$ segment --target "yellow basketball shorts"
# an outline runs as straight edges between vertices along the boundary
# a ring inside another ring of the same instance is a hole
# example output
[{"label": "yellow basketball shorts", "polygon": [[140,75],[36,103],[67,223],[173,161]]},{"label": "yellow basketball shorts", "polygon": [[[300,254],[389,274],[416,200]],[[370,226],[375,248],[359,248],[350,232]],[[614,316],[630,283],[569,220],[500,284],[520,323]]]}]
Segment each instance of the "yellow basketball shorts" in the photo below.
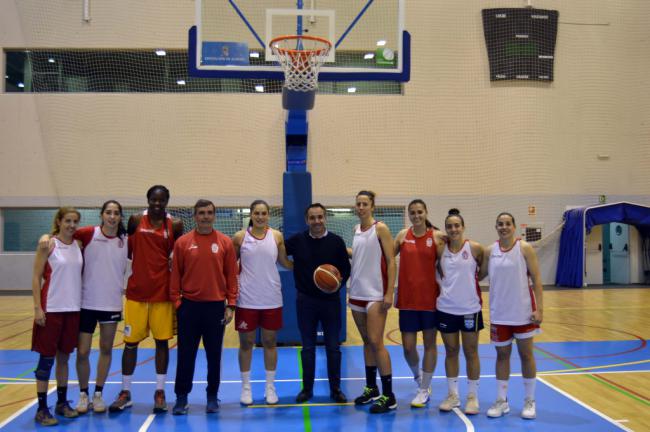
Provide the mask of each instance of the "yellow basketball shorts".
[{"label": "yellow basketball shorts", "polygon": [[150,332],[155,340],[168,340],[174,337],[176,315],[174,305],[170,302],[141,302],[127,299],[124,308],[124,318],[125,322],[124,333],[124,343],[137,343],[148,337]]}]

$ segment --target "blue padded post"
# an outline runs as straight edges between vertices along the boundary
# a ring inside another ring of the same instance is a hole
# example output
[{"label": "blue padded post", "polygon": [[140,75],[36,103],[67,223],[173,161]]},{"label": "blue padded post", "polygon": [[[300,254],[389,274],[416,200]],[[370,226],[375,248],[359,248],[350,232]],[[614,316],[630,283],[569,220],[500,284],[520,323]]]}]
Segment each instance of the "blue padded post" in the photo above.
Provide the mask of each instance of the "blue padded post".
[{"label": "blue padded post", "polygon": [[286,152],[286,172],[306,172],[308,133],[307,111],[303,110],[288,110],[287,117],[285,124]]}]

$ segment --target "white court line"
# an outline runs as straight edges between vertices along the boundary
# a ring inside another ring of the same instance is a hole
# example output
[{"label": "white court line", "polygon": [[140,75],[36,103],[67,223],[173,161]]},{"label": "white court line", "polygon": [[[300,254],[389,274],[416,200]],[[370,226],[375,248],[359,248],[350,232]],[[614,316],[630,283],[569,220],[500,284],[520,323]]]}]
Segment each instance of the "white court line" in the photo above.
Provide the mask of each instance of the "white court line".
[{"label": "white court line", "polygon": [[566,392],[562,390],[538,376],[536,380],[542,383],[566,397],[587,409],[597,415],[623,430],[629,432],[633,432],[632,430],[622,425],[612,418],[590,406]]},{"label": "white court line", "polygon": [[156,414],[150,414],[140,428],[138,432],[146,432],[155,418]]},{"label": "white court line", "polygon": [[[19,416],[38,403],[38,399],[36,397],[35,399],[16,412],[4,421],[5,422],[0,423],[0,429],[4,428],[7,425]],[[55,386],[47,392],[47,395],[49,395],[55,391],[56,391],[56,386]]]},{"label": "white court line", "polygon": [[[596,374],[601,375],[612,374],[635,373],[650,373],[650,370],[622,370],[620,371],[588,371],[568,372],[546,373],[539,371],[537,376],[556,376],[579,375],[592,375]],[[4,381],[0,377],[0,385],[19,385],[34,384],[35,379],[22,379],[18,380]],[[356,381],[365,380],[365,377],[342,377],[341,381]],[[292,379],[276,379],[275,382],[303,382],[299,377]],[[219,384],[240,384],[242,380],[222,380]],[[133,381],[132,384],[156,384],[156,381]],[[393,380],[413,380],[411,376],[393,377]],[[493,373],[486,375],[481,375],[481,378],[491,379],[496,377]],[[206,380],[194,380],[193,384],[207,384]],[[121,381],[106,381],[105,384],[109,385],[114,384],[121,384]],[[264,379],[250,381],[253,383],[266,383]],[[510,377],[522,377],[521,373],[512,373]],[[432,379],[446,379],[446,376],[433,376]],[[315,381],[328,381],[328,378],[316,378]],[[68,384],[78,384],[77,380],[70,380]],[[175,381],[166,381],[165,384],[175,384]],[[459,378],[468,378],[464,375],[459,375]],[[89,381],[90,384],[95,384],[95,381]]]},{"label": "white court line", "polygon": [[453,407],[453,412],[462,420],[466,427],[466,431],[469,432],[475,432],[475,429],[472,423],[469,419],[458,407]]}]

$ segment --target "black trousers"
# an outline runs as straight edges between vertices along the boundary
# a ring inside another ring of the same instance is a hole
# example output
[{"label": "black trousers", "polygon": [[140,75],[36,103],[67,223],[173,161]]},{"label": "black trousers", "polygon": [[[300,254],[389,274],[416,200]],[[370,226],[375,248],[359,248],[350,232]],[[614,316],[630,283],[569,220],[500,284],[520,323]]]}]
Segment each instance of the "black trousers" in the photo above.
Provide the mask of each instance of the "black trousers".
[{"label": "black trousers", "polygon": [[326,350],[328,378],[331,391],[340,389],[341,377],[341,353],[339,341],[339,335],[341,327],[341,308],[340,299],[332,300],[325,300],[308,296],[298,292],[296,303],[297,319],[302,341],[301,357],[303,373],[303,388],[308,391],[313,391],[315,375],[315,363],[318,323],[322,326]]},{"label": "black trousers", "polygon": [[207,396],[217,396],[220,382],[221,356],[224,331],[224,318],[225,302],[197,302],[183,299],[181,305],[177,310],[178,339],[176,376],[175,383],[175,392],[177,396],[183,396],[191,393],[197,353],[201,339],[203,340],[207,362]]}]

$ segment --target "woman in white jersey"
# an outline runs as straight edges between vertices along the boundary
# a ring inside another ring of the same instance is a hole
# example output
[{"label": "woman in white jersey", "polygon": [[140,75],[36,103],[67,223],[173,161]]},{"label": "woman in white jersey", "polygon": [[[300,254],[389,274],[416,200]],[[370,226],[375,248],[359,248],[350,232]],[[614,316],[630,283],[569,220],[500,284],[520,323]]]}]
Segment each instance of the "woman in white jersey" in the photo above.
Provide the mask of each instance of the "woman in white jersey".
[{"label": "woman in white jersey", "polygon": [[[113,345],[118,323],[122,318],[122,296],[128,259],[126,230],[123,224],[123,211],[118,201],[110,200],[103,204],[100,214],[102,225],[79,228],[74,237],[82,242],[84,261],[82,299],[80,318],[80,331],[76,366],[79,379],[80,395],[76,409],[81,415],[91,409],[97,413],[106,412],[106,406],[102,397],[103,387],[111,365]],[[90,371],[89,357],[93,336],[97,323],[99,323],[99,357],[97,363],[96,383],[91,403],[89,399],[88,386]]]},{"label": "woman in white jersey", "polygon": [[57,212],[54,219],[51,233],[53,242],[40,242],[36,252],[33,272],[32,287],[34,306],[34,322],[32,340],[32,350],[39,353],[39,360],[35,371],[38,406],[35,421],[44,426],[56,425],[59,421],[50,413],[47,403],[47,392],[52,367],[56,359],[57,400],[55,413],[66,418],[73,418],[79,415],[67,402],[68,364],[69,356],[77,345],[79,326],[79,313],[81,302],[83,260],[80,245],[73,237],[80,220],[80,213],[72,207],[62,207]]},{"label": "woman in white jersey", "polygon": [[[390,356],[383,343],[387,311],[392,306],[396,271],[392,238],[388,225],[374,220],[373,213],[375,206],[375,193],[368,191],[360,191],[356,197],[356,210],[360,223],[355,229],[352,252],[352,265],[349,283],[349,302],[353,317],[364,344],[364,356],[366,375],[366,385],[361,396],[355,399],[355,405],[362,405],[374,402],[370,409],[370,413],[383,413],[396,408],[397,404],[392,388],[392,373]],[[379,369],[382,385],[382,394],[380,395],[376,382],[377,369]]]},{"label": "woman in white jersey", "polygon": [[250,222],[247,229],[237,232],[233,237],[233,244],[240,260],[239,294],[235,316],[235,328],[239,333],[240,347],[238,356],[240,370],[242,377],[242,388],[240,402],[244,405],[251,405],[253,401],[251,382],[251,363],[256,334],[255,330],[260,326],[266,373],[265,400],[267,404],[277,404],[278,398],[274,384],[277,361],[276,338],[277,331],[282,327],[282,295],[280,277],[276,263],[290,269],[292,264],[287,257],[283,237],[280,232],[269,227],[269,206],[264,200],[255,200],[250,207]]},{"label": "woman in white jersey", "polygon": [[490,295],[490,303],[491,339],[496,348],[497,356],[496,368],[497,388],[497,399],[487,412],[488,417],[499,417],[510,412],[507,396],[512,340],[516,338],[518,351],[521,361],[525,398],[521,416],[526,419],[534,419],[536,415],[535,397],[536,367],[533,351],[533,336],[538,333],[543,317],[543,291],[537,258],[534,250],[530,244],[515,237],[515,219],[510,213],[502,212],[497,216],[496,227],[499,239],[485,251],[485,259],[481,267],[480,278],[489,275]]},{"label": "woman in white jersey", "polygon": [[478,352],[478,341],[479,333],[484,327],[481,309],[482,299],[477,277],[483,258],[483,249],[481,245],[464,237],[464,219],[456,208],[450,209],[445,221],[445,225],[448,241],[439,248],[440,264],[442,275],[440,283],[440,294],[437,300],[437,309],[438,325],[445,347],[445,368],[448,385],[448,397],[438,406],[441,411],[450,411],[460,406],[458,386],[460,339],[466,360],[468,383],[468,394],[464,410],[466,414],[476,414],[480,411],[477,394],[480,372],[480,366]]}]

